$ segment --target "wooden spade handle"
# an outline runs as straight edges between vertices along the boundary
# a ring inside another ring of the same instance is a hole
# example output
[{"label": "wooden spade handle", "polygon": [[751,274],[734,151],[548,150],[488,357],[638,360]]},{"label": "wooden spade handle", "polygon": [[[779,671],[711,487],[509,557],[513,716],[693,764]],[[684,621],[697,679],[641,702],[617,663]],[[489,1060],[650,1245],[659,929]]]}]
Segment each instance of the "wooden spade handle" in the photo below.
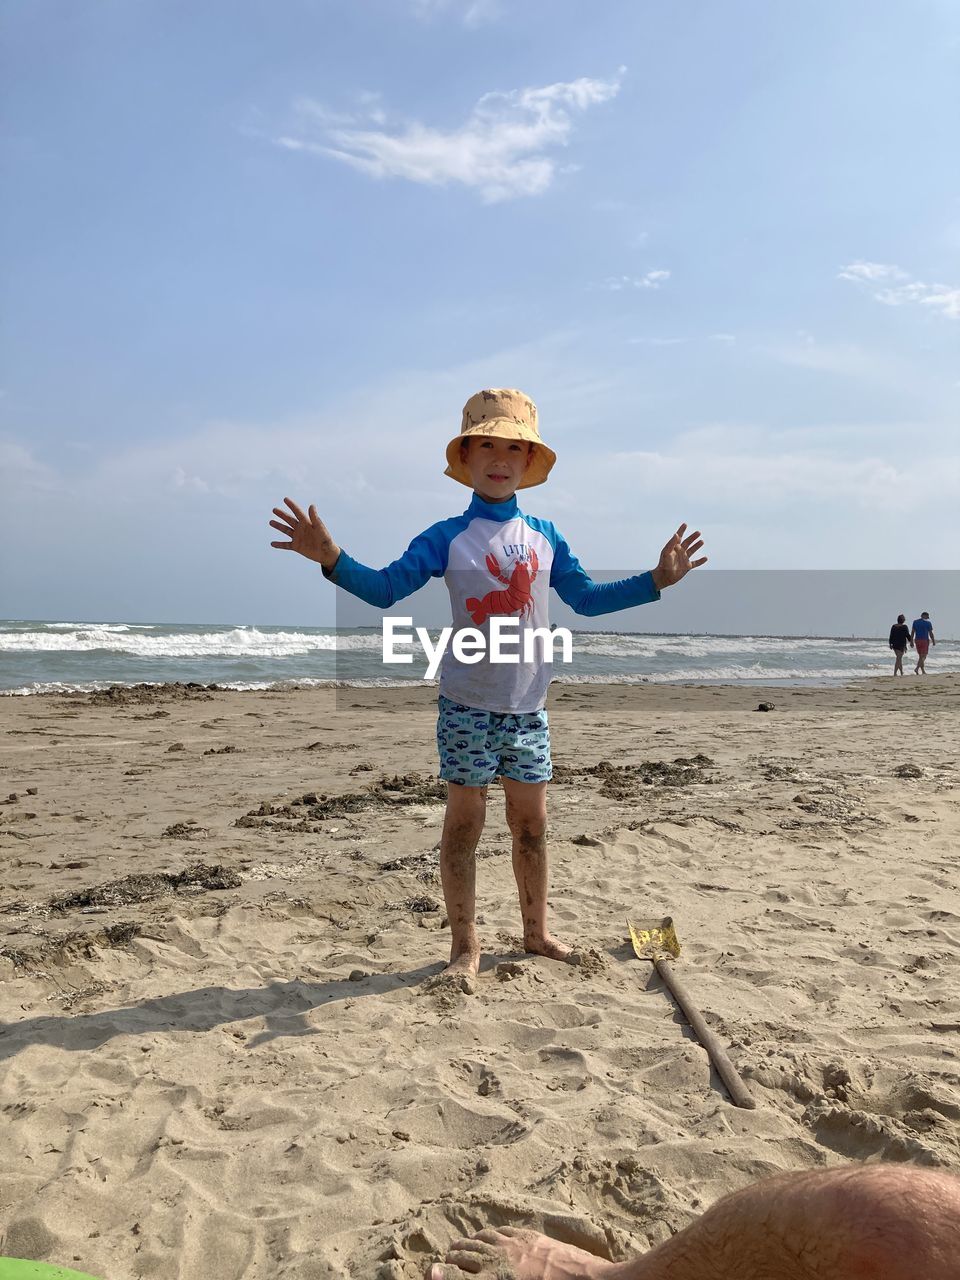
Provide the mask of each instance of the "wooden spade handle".
[{"label": "wooden spade handle", "polygon": [[742,1108],[755,1109],[756,1104],[716,1035],[708,1026],[666,957],[658,954],[653,956],[655,966],[726,1086],[735,1105]]}]

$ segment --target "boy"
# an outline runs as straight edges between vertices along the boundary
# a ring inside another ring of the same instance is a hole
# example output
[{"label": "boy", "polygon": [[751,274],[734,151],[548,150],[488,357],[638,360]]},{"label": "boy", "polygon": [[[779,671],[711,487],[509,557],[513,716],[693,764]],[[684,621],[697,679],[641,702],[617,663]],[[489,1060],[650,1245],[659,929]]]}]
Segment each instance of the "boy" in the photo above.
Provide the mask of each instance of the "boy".
[{"label": "boy", "polygon": [[[548,627],[548,590],[551,585],[577,613],[594,616],[660,599],[660,592],[707,559],[690,559],[703,545],[698,531],[686,536],[684,524],[664,547],[655,570],[617,582],[598,584],[589,579],[552,523],[521,513],[516,502],[516,490],[544,483],[557,457],[539,436],[536,406],[522,391],[489,388],[471,397],[464,408],[461,431],[448,445],[446,475],[474,490],[471,503],[464,515],[440,522],[415,538],[401,558],[379,572],[357,563],[335,543],[312,505],[306,515],[289,497],[269,525],[291,539],[270,546],[297,552],[321,564],[325,577],[369,603],[385,609],[422,587],[431,576],[444,576],[450,593],[454,627],[487,629],[490,616],[517,616],[520,629]],[[502,779],[527,952],[576,963],[572,950],[547,929],[546,786],[552,775],[547,714],[544,705],[552,667],[542,660],[514,665],[458,662],[451,648],[446,649],[440,671],[438,738],[441,777],[449,783],[440,854],[441,879],[452,939],[448,973],[466,987],[479,970],[480,946],[475,923],[475,852],[484,825],[488,785],[498,777]]]}]

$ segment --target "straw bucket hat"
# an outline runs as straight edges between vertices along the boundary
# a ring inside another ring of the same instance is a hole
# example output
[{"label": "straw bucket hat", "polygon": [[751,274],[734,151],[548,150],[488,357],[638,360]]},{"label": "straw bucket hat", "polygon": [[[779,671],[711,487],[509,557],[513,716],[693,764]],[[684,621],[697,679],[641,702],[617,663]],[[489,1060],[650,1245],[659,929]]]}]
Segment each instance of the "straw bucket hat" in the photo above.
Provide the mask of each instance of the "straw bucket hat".
[{"label": "straw bucket hat", "polygon": [[471,488],[474,482],[460,456],[460,445],[472,437],[494,437],[528,442],[535,446],[533,457],[518,487],[523,488],[539,485],[545,481],[556,460],[556,453],[541,440],[537,423],[537,410],[533,401],[521,391],[514,389],[483,389],[468,400],[463,410],[461,431],[448,445],[446,451],[447,466],[446,475]]}]

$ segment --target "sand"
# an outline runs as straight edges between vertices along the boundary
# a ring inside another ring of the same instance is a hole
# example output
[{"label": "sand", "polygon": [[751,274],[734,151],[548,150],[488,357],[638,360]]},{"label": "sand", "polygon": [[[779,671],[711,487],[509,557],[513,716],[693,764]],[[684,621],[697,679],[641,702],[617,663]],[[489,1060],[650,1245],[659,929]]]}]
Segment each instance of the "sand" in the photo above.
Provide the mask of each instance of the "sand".
[{"label": "sand", "polygon": [[[436,857],[443,810],[434,778],[434,690],[241,693],[172,687],[119,698],[50,696],[0,699],[2,735],[0,950],[0,1254],[50,1260],[110,1279],[416,1277],[453,1236],[485,1225],[529,1224],[618,1260],[667,1237],[723,1194],[771,1172],[883,1159],[960,1168],[960,678],[870,681],[847,689],[553,686],[549,702],[558,779],[550,789],[553,927],[585,952],[579,968],[524,955],[500,793],[494,788],[477,873],[485,957],[473,995],[428,986],[448,954]],[[675,966],[750,1087],[757,1109],[736,1109],[650,966],[627,947],[625,918],[673,915],[684,950]]]}]

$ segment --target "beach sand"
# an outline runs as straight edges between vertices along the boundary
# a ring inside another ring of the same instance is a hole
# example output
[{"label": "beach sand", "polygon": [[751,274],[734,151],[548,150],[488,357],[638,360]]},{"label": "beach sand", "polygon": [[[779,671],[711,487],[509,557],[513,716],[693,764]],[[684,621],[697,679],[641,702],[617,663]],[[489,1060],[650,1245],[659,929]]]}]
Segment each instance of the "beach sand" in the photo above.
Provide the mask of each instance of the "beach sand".
[{"label": "beach sand", "polygon": [[[230,693],[174,686],[118,696],[0,698],[2,737],[0,952],[0,1254],[47,1259],[110,1279],[414,1278],[453,1236],[487,1225],[526,1224],[619,1259],[678,1231],[720,1196],[771,1172],[881,1159],[960,1167],[960,678],[930,676],[832,689],[553,685],[549,702],[557,779],[550,789],[553,928],[585,952],[579,968],[524,955],[500,791],[493,787],[477,873],[485,956],[474,994],[427,987],[448,956],[436,856],[443,811],[435,776],[435,689]],[[625,919],[673,915],[684,950],[675,967],[749,1085],[757,1109],[736,1109],[649,963],[632,956]]]}]

